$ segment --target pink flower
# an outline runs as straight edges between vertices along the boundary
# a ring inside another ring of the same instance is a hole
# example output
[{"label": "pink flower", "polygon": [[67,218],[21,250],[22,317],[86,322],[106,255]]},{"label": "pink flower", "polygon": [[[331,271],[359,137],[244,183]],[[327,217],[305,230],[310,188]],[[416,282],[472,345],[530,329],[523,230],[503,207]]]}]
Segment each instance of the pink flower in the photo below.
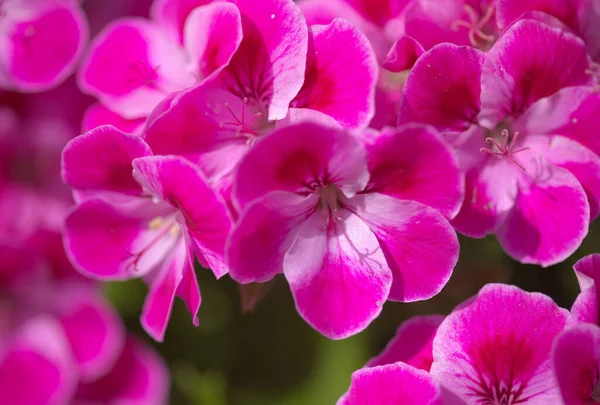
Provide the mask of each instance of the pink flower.
[{"label": "pink flower", "polygon": [[337,405],[442,405],[442,395],[439,387],[433,380],[430,374],[401,362],[387,365],[363,368],[353,374],[349,391],[338,401]]},{"label": "pink flower", "polygon": [[[172,92],[184,89],[221,70],[230,60],[238,48],[242,39],[241,16],[236,6],[227,2],[187,1],[156,2],[153,11],[154,21],[137,18],[125,18],[113,21],[93,41],[79,73],[79,85],[84,92],[96,96],[104,106],[128,120],[147,117],[157,104]],[[168,14],[173,7],[183,13],[176,19],[169,18]]]},{"label": "pink flower", "polygon": [[597,325],[580,324],[563,332],[556,340],[553,352],[554,368],[564,403],[568,405],[594,405],[600,401],[600,329]]},{"label": "pink flower", "polygon": [[181,158],[171,156],[151,157],[149,148],[140,138],[126,134],[106,125],[73,140],[65,149],[63,156],[63,177],[66,183],[74,188],[79,204],[66,220],[65,247],[74,266],[85,275],[102,280],[120,280],[141,277],[151,286],[144,307],[141,320],[146,331],[158,341],[163,339],[175,295],[183,298],[197,325],[196,315],[200,304],[200,295],[194,271],[194,255],[205,266],[210,267],[218,278],[227,272],[224,262],[224,246],[231,224],[225,205],[207,184],[203,176],[196,167]]},{"label": "pink flower", "polygon": [[[495,233],[507,253],[523,263],[533,263],[547,266],[562,261],[575,251],[587,233],[589,221],[598,215],[600,195],[600,167],[593,113],[600,105],[600,97],[588,86],[594,82],[587,72],[589,58],[583,42],[572,34],[533,20],[521,20],[513,25],[486,55],[473,48],[442,44],[425,53],[416,64],[407,81],[399,122],[419,122],[431,124],[443,133],[454,148],[466,175],[465,203],[453,224],[458,231],[472,237]],[[563,58],[548,57],[559,53]]]},{"label": "pink flower", "polygon": [[240,283],[265,282],[282,272],[288,281],[299,312],[307,322],[327,337],[341,339],[360,332],[378,315],[386,299],[406,302],[426,299],[438,294],[449,278],[458,256],[458,241],[447,221],[435,208],[450,216],[456,212],[462,198],[461,179],[454,160],[449,152],[430,129],[417,126],[385,131],[379,136],[369,140],[366,148],[354,137],[342,130],[307,122],[280,129],[260,140],[238,166],[232,201],[241,212],[241,216],[228,241],[227,257],[231,276]]},{"label": "pink flower", "polygon": [[574,268],[579,284],[581,291],[571,309],[570,324],[577,323],[591,323],[600,326],[600,269],[600,255],[596,254],[584,257],[575,264]]},{"label": "pink flower", "polygon": [[493,403],[538,405],[560,403],[560,392],[554,379],[551,352],[553,341],[565,327],[568,312],[560,308],[547,296],[537,293],[529,293],[512,286],[498,284],[485,286],[477,296],[463,304],[446,318],[441,324],[433,343],[433,363],[431,369],[432,377],[450,394],[444,397],[449,404]]},{"label": "pink flower", "polygon": [[61,83],[71,74],[87,42],[87,21],[76,0],[54,0],[42,1],[20,0],[2,0],[0,4],[0,88],[25,92],[37,92],[47,90]]}]

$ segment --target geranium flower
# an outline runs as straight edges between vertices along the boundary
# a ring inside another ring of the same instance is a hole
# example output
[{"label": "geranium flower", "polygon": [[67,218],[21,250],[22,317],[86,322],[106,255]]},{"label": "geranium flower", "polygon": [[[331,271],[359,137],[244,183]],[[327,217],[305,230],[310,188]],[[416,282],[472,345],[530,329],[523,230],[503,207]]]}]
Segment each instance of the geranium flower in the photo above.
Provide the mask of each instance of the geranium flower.
[{"label": "geranium flower", "polygon": [[[587,85],[595,83],[587,71],[589,60],[583,41],[571,34],[534,20],[523,20],[514,24],[486,55],[474,48],[443,44],[435,47],[420,58],[407,81],[399,122],[419,122],[431,124],[444,133],[449,143],[453,146],[466,174],[466,193],[464,206],[453,223],[458,231],[472,237],[495,233],[507,253],[519,261],[547,266],[562,261],[575,251],[587,233],[589,221],[598,215],[600,161],[599,156],[576,140],[592,138],[596,131],[591,127],[592,111],[600,106],[600,100]],[[584,98],[577,103],[567,104],[576,94]],[[574,125],[580,130],[576,136],[572,135]],[[557,53],[565,57],[547,58]]]},{"label": "geranium flower", "polygon": [[224,245],[231,223],[224,204],[206,183],[198,169],[181,158],[170,156],[152,157],[148,147],[140,138],[125,134],[112,127],[101,127],[75,139],[65,148],[63,155],[63,180],[75,189],[75,194],[80,203],[66,220],[65,247],[74,266],[85,275],[102,280],[119,280],[142,277],[151,286],[142,314],[142,323],[147,332],[158,341],[163,339],[175,295],[183,298],[197,325],[196,315],[200,304],[200,295],[194,270],[194,255],[219,277],[227,272],[223,257]]},{"label": "geranium flower", "polygon": [[491,403],[509,405],[522,404],[527,405],[560,404],[560,393],[554,377],[551,351],[554,340],[565,327],[568,311],[560,308],[547,296],[537,293],[529,293],[513,286],[493,284],[486,286],[473,298],[460,306],[441,323],[433,343],[433,363],[431,369],[432,377],[450,394],[444,397],[451,404]]},{"label": "geranium flower", "polygon": [[572,307],[569,321],[571,324],[584,322],[594,324],[600,326],[600,255],[595,254],[586,257],[580,260],[575,264],[574,268],[579,284],[581,291]]},{"label": "geranium flower", "polygon": [[387,298],[404,302],[426,299],[438,293],[449,278],[458,256],[458,242],[446,219],[428,204],[450,215],[457,211],[462,195],[461,178],[451,155],[430,129],[423,127],[406,127],[399,130],[389,130],[371,140],[366,149],[355,137],[339,129],[307,122],[280,129],[260,140],[238,166],[232,200],[242,214],[228,241],[227,257],[232,278],[241,283],[265,282],[282,272],[288,281],[299,312],[307,322],[327,337],[341,339],[363,330],[380,312]]},{"label": "geranium flower", "polygon": [[88,35],[87,21],[79,6],[79,2],[74,0],[53,0],[43,1],[21,0],[2,0],[0,4],[0,88],[25,92],[40,92],[56,86],[66,79],[72,72],[87,43]]}]

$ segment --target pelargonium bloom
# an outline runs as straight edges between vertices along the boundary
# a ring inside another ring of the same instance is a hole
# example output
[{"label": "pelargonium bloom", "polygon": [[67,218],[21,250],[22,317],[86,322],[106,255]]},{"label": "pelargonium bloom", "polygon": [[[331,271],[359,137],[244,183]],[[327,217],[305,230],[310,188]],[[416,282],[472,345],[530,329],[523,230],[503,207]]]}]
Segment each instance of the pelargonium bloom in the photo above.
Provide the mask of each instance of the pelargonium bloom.
[{"label": "pelargonium bloom", "polygon": [[[560,29],[532,20],[521,20],[513,25],[486,54],[470,47],[441,44],[424,54],[414,67],[407,81],[399,122],[420,122],[433,125],[443,133],[456,152],[466,176],[466,193],[463,208],[452,224],[460,232],[473,238],[495,233],[507,253],[519,261],[547,266],[562,261],[575,251],[587,233],[589,221],[598,215],[600,196],[600,160],[595,147],[596,129],[593,123],[594,112],[600,108],[600,98],[589,85],[595,82],[586,72],[590,61],[584,43],[577,37]],[[563,58],[548,57],[559,53]]]},{"label": "pelargonium bloom", "polygon": [[564,403],[570,405],[593,405],[600,402],[600,326],[588,324],[580,324],[564,331],[557,339],[554,346],[553,357],[556,376]]},{"label": "pelargonium bloom", "polygon": [[529,293],[513,286],[494,284],[486,286],[473,298],[454,311],[441,323],[433,343],[433,363],[430,371],[436,382],[449,392],[448,403],[489,403],[510,405],[519,404],[536,405],[560,403],[560,393],[554,378],[551,353],[553,342],[565,327],[568,311],[558,307],[549,297],[538,293]]},{"label": "pelargonium bloom", "polygon": [[[113,21],[93,40],[79,73],[79,85],[84,92],[95,96],[110,110],[126,119],[146,118],[158,103],[172,92],[184,89],[221,70],[227,65],[242,41],[242,29],[240,13],[235,5],[227,2],[210,2],[198,0],[185,2],[179,0],[156,3],[153,14],[156,20],[152,21],[139,18],[125,18]],[[182,7],[184,2],[187,8],[180,18],[173,20],[165,16],[169,9]]]},{"label": "pelargonium bloom", "polygon": [[379,136],[369,140],[366,147],[357,138],[342,129],[307,122],[282,128],[261,139],[238,166],[232,200],[242,215],[228,241],[227,258],[232,278],[240,283],[265,282],[282,272],[288,281],[299,312],[308,323],[327,337],[341,339],[360,332],[378,315],[387,299],[406,302],[427,299],[437,294],[449,279],[458,255],[458,241],[446,218],[436,208],[451,217],[458,209],[462,195],[462,180],[453,157],[430,128],[417,126],[385,131]]},{"label": "pelargonium bloom", "polygon": [[71,74],[87,43],[88,35],[87,22],[77,0],[53,0],[43,1],[21,0],[3,0],[0,4],[0,88],[25,92],[37,92],[47,90],[59,84]]},{"label": "pelargonium bloom", "polygon": [[157,340],[163,339],[175,296],[181,297],[186,303],[195,323],[200,301],[200,294],[194,270],[194,256],[219,277],[227,272],[224,262],[224,246],[231,224],[225,205],[208,185],[199,169],[181,158],[172,156],[151,157],[149,147],[138,137],[126,134],[108,126],[99,128],[72,140],[63,153],[63,178],[74,190],[79,203],[66,220],[65,247],[74,266],[85,275],[102,280],[120,280],[143,277],[150,287],[141,318],[142,324],[148,333]]},{"label": "pelargonium bloom", "polygon": [[574,269],[578,280],[581,291],[571,309],[571,315],[569,319],[569,324],[584,323],[591,323],[600,326],[600,255],[595,254],[583,258],[574,265]]}]

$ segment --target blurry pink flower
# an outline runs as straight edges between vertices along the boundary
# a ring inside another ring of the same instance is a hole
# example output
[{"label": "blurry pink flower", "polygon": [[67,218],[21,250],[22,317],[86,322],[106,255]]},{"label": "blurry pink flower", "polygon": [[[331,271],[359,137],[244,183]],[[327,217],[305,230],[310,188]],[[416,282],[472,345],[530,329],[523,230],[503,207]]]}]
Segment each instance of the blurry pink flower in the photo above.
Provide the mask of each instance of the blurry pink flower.
[{"label": "blurry pink flower", "polygon": [[581,292],[572,307],[569,322],[570,324],[581,323],[591,323],[600,326],[600,255],[594,254],[583,258],[574,265],[574,269],[580,286]]},{"label": "blurry pink flower", "polygon": [[59,84],[71,74],[87,42],[88,30],[85,17],[76,0],[48,0],[44,1],[28,0],[2,0],[0,4],[0,88],[25,92],[37,92],[47,90]]},{"label": "blurry pink flower", "polygon": [[[587,233],[589,221],[598,215],[600,196],[600,159],[593,114],[600,106],[600,97],[589,86],[594,80],[585,72],[590,62],[583,41],[571,34],[534,20],[521,20],[513,25],[486,55],[471,47],[441,44],[424,54],[414,67],[407,81],[399,122],[420,122],[433,125],[444,134],[455,150],[466,176],[466,192],[464,206],[452,223],[458,231],[472,237],[495,233],[507,253],[519,261],[547,266],[562,261],[576,250]],[[548,57],[559,53],[562,58]]]},{"label": "blurry pink flower", "polygon": [[186,303],[195,323],[200,301],[200,294],[194,270],[194,255],[205,266],[210,267],[218,278],[227,272],[224,262],[224,245],[231,223],[224,204],[206,183],[203,176],[198,169],[181,158],[170,156],[152,157],[148,147],[140,138],[125,134],[110,126],[104,126],[79,137],[68,144],[63,154],[63,177],[65,182],[73,188],[79,204],[66,220],[65,247],[74,266],[82,273],[99,280],[120,280],[141,277],[151,286],[144,306],[141,321],[147,332],[158,341],[163,339],[175,296],[181,297]]},{"label": "blurry pink flower", "polygon": [[[227,257],[231,276],[240,283],[265,282],[282,272],[288,281],[299,312],[306,321],[327,337],[341,339],[362,331],[380,312],[387,298],[405,302],[427,299],[437,294],[447,282],[458,257],[458,241],[447,220],[434,207],[451,214],[457,211],[462,195],[462,182],[454,159],[435,134],[425,127],[409,127],[385,132],[366,148],[353,136],[342,130],[313,123],[303,123],[280,129],[260,140],[238,167],[232,200],[242,215],[228,241]],[[434,190],[444,196],[437,200]],[[437,186],[443,183],[443,193]]]},{"label": "blurry pink flower", "polygon": [[[105,107],[127,120],[146,118],[160,101],[173,92],[187,88],[220,71],[229,62],[242,40],[242,30],[240,13],[235,5],[225,2],[189,1],[179,0],[155,3],[153,11],[154,21],[138,18],[124,18],[113,21],[93,40],[78,77],[80,87],[84,92],[96,96]],[[174,7],[178,10],[185,5],[186,11],[179,20],[168,18],[169,10]]]},{"label": "blurry pink flower", "polygon": [[375,367],[366,367],[353,374],[349,391],[338,401],[337,405],[442,405],[442,395],[439,387],[433,380],[430,374],[401,362]]},{"label": "blurry pink flower", "polygon": [[446,404],[470,404],[479,403],[539,405],[560,403],[560,393],[554,378],[551,351],[554,340],[565,327],[568,311],[560,308],[547,296],[537,293],[529,293],[513,286],[494,284],[486,286],[473,298],[460,306],[441,323],[433,343],[433,363],[431,369],[432,376],[448,393]]}]

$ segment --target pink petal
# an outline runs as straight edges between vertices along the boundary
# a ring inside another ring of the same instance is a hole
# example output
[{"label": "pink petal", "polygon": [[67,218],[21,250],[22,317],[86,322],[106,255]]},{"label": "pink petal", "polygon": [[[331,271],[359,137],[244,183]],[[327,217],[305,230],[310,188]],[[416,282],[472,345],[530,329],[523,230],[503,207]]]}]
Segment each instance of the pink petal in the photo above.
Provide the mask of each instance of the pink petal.
[{"label": "pink petal", "polygon": [[78,60],[86,45],[88,38],[88,28],[85,16],[76,3],[70,4],[63,2],[27,2],[27,4],[7,5],[8,9],[3,22],[2,42],[6,43],[0,46],[0,63],[5,71],[7,86],[4,85],[0,73],[0,86],[23,92],[37,92],[49,89],[56,86],[65,80],[73,71]]},{"label": "pink petal", "polygon": [[129,337],[122,353],[113,370],[105,377],[93,383],[80,385],[76,399],[82,404],[99,404],[156,405],[167,405],[170,385],[170,380],[167,367],[163,360],[155,350],[133,337]]},{"label": "pink petal", "polygon": [[185,46],[195,66],[194,70],[199,72],[199,79],[219,72],[228,64],[240,45],[243,37],[241,18],[238,8],[234,4],[224,3],[213,3],[196,9],[190,14],[185,24],[184,39]]},{"label": "pink petal", "polygon": [[299,8],[290,0],[232,0],[238,7],[242,16],[244,39],[229,65],[221,74],[223,85],[234,93],[248,98],[253,104],[265,104],[269,121],[286,117],[289,105],[301,88],[305,74],[308,35],[306,23]]},{"label": "pink petal", "polygon": [[98,103],[89,107],[84,114],[82,125],[82,130],[84,133],[92,130],[98,127],[106,125],[110,125],[125,133],[136,134],[141,133],[145,120],[143,119],[138,119],[128,120],[123,118],[102,105]]},{"label": "pink petal", "polygon": [[347,211],[342,210],[338,221],[327,225],[326,217],[318,212],[305,221],[292,245],[285,256],[283,266],[285,275],[295,300],[298,312],[310,325],[325,336],[332,339],[343,339],[362,331],[378,316],[388,295],[392,280],[392,275],[378,241],[365,223],[357,216]]},{"label": "pink petal", "polygon": [[153,21],[158,23],[171,34],[173,38],[183,43],[185,34],[185,26],[191,13],[197,8],[211,3],[212,0],[154,0],[150,10],[150,15]]},{"label": "pink petal", "polygon": [[[498,41],[487,55],[481,80],[481,98],[482,108],[480,120],[487,127],[492,128],[506,117],[517,117],[536,101],[553,94],[564,87],[591,84],[593,78],[586,73],[590,62],[584,43],[581,39],[558,28],[549,26],[535,20],[523,20],[514,24]],[[561,54],[561,59],[547,56]]]},{"label": "pink petal", "polygon": [[600,367],[600,328],[595,325],[584,324],[565,330],[556,340],[553,353],[554,366],[556,375],[564,403],[571,405],[591,405],[597,402],[599,392],[600,382],[598,371]]},{"label": "pink petal", "polygon": [[387,22],[397,16],[400,12],[410,1],[408,0],[346,0],[346,2],[354,7],[363,17],[379,26],[385,26]]},{"label": "pink petal", "polygon": [[367,224],[376,237],[384,253],[394,278],[390,293],[389,300],[407,302],[428,299],[438,294],[449,279],[458,260],[459,246],[456,234],[446,219],[436,211],[431,208],[416,202],[400,200],[378,193],[360,194],[351,200],[349,208]]},{"label": "pink petal", "polygon": [[265,282],[272,279],[275,275],[283,272],[283,265],[284,255],[288,251],[296,236],[299,225],[313,213],[318,203],[318,198],[314,196],[304,197],[282,191],[274,191],[253,201],[241,214],[239,219],[229,238],[227,248],[227,262],[230,267],[230,275],[236,281],[243,284],[255,282]]},{"label": "pink petal", "polygon": [[401,362],[393,364],[369,368],[364,368],[352,374],[352,380],[349,391],[338,401],[337,405],[442,405],[442,399],[440,389],[429,374]]},{"label": "pink petal", "polygon": [[412,68],[418,59],[425,51],[420,43],[412,37],[407,36],[403,36],[397,40],[390,50],[383,65],[384,68],[393,72],[401,72]]},{"label": "pink petal", "polygon": [[457,162],[451,151],[440,139],[437,133],[433,128],[416,125],[408,125],[397,129],[386,128],[366,144],[370,177],[368,190],[392,196],[400,199],[417,201],[436,209],[448,218],[455,217],[462,203],[464,188],[464,179]]},{"label": "pink petal", "polygon": [[370,360],[367,364],[368,367],[372,367],[402,362],[414,367],[428,372],[433,361],[432,346],[435,335],[440,324],[443,320],[445,316],[437,315],[432,315],[428,316],[416,316],[402,323],[398,329],[395,335],[380,355]]},{"label": "pink petal", "polygon": [[335,19],[332,23],[326,26],[311,26],[311,41],[309,46],[306,75],[303,87],[292,103],[292,107],[313,109],[324,113],[334,118],[344,127],[350,129],[366,128],[374,114],[374,98],[378,72],[377,60],[367,39],[355,28],[349,23],[341,19]]},{"label": "pink petal", "polygon": [[539,405],[560,403],[558,388],[555,384],[551,361],[551,350],[554,339],[564,328],[568,312],[560,308],[547,296],[537,293],[529,293],[512,286],[496,284],[486,286],[466,305],[450,314],[441,324],[433,343],[433,354],[434,360],[431,370],[434,379],[446,389],[467,403],[480,402],[492,402],[499,398],[512,398],[512,402]]},{"label": "pink petal", "polygon": [[400,109],[399,118],[399,123],[416,122],[430,124],[442,131],[464,131],[477,122],[477,116],[480,110],[480,80],[484,57],[483,53],[471,47],[460,47],[449,44],[442,44],[423,54],[416,63],[407,79],[404,89],[405,93]]},{"label": "pink petal", "polygon": [[93,40],[78,77],[80,87],[83,91],[96,97],[111,110],[118,111],[126,119],[142,118],[148,116],[154,107],[171,92],[183,89],[193,84],[195,80],[191,72],[186,69],[186,56],[184,50],[169,40],[164,31],[146,20],[129,18],[117,20],[103,30],[101,34]]},{"label": "pink petal", "polygon": [[185,221],[185,226],[203,260],[207,263],[218,278],[228,272],[224,256],[225,241],[232,225],[225,203],[207,183],[199,169],[183,159],[178,157],[168,156],[138,158],[134,162],[134,177],[151,193],[180,211]]},{"label": "pink petal", "polygon": [[600,255],[589,255],[579,260],[574,266],[581,291],[572,307],[571,312],[570,323],[589,322],[587,323],[600,324]]},{"label": "pink petal", "polygon": [[590,209],[585,192],[577,179],[567,170],[547,163],[532,153],[531,161],[521,160],[529,165],[519,180],[519,190],[513,208],[508,214],[502,226],[498,229],[497,236],[504,249],[509,255],[522,263],[538,264],[545,267],[561,262],[570,256],[577,249],[588,232]]},{"label": "pink petal", "polygon": [[123,347],[125,339],[125,331],[118,314],[93,287],[70,285],[58,295],[59,318],[65,333],[69,341],[73,355],[79,365],[82,380],[87,381],[94,380],[106,374],[114,365]]},{"label": "pink petal", "polygon": [[134,158],[150,155],[151,151],[147,145],[138,137],[126,134],[111,126],[102,126],[73,139],[64,149],[62,157],[62,176],[65,183],[78,191],[95,194],[107,191],[135,196],[141,194],[141,188],[132,175],[132,162]]},{"label": "pink petal", "polygon": [[238,166],[234,191],[234,200],[238,207],[244,207],[253,200],[275,190],[281,190],[298,193],[309,192],[312,184],[319,179],[327,179],[338,186],[349,197],[364,189],[368,180],[368,174],[364,149],[355,137],[341,130],[307,122],[277,130],[260,140],[252,150],[244,158]]}]

